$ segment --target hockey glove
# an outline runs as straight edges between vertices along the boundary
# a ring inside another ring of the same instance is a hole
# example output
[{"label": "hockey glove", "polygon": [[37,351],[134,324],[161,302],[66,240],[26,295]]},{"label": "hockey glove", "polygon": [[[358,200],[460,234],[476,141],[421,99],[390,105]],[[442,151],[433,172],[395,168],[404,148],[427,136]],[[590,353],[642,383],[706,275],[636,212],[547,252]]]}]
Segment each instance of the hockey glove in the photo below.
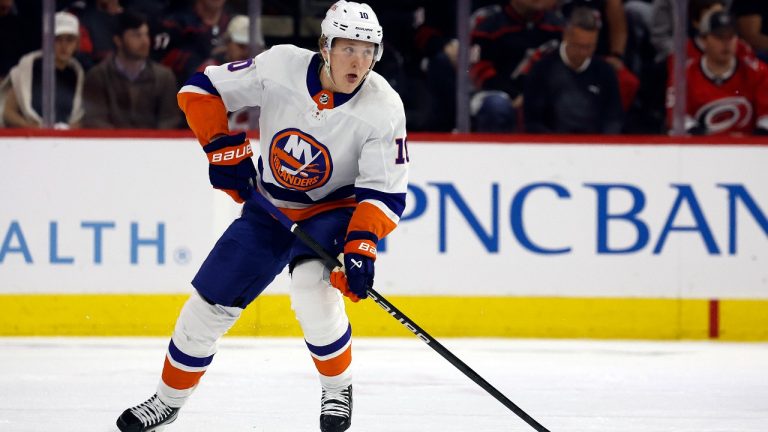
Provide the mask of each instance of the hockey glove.
[{"label": "hockey glove", "polygon": [[367,290],[373,287],[374,277],[374,264],[376,257],[376,248],[378,240],[375,235],[364,231],[355,231],[348,233],[344,249],[343,260],[344,267],[333,271],[330,278],[331,284],[354,302],[367,298]]},{"label": "hockey glove", "polygon": [[246,137],[246,133],[242,132],[234,135],[225,135],[215,139],[202,148],[207,154],[209,162],[209,178],[213,187],[221,190],[231,196],[234,201],[241,203],[250,196],[253,190],[257,174],[251,157],[253,154],[250,143]]}]

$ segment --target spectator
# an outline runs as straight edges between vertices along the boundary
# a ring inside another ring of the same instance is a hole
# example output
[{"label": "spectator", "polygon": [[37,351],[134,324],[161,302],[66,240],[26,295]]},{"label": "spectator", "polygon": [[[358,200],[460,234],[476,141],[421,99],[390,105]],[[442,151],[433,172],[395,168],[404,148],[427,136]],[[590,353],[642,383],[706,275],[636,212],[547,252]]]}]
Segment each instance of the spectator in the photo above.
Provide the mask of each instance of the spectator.
[{"label": "spectator", "polygon": [[[398,30],[387,34],[382,60],[377,63],[377,70],[400,95],[403,101],[410,130],[449,131],[454,128],[455,119],[456,69],[458,53],[458,41],[456,37],[456,8],[445,7],[445,0],[366,0],[375,11],[383,27]],[[470,0],[470,8],[474,9],[492,3],[498,3],[498,0]]]},{"label": "spectator", "polygon": [[85,101],[86,113],[83,126],[91,128],[128,128],[169,129],[179,126],[180,113],[176,103],[176,87],[174,75],[169,69],[148,59],[150,47],[148,24],[144,16],[129,11],[118,15],[113,41],[116,47],[116,54],[106,59],[87,73],[85,81]]},{"label": "spectator", "polygon": [[[586,7],[595,10],[601,23],[595,55],[601,57],[613,67],[617,74],[623,110],[628,110],[634,101],[640,82],[636,75],[641,72],[638,61],[636,57],[637,51],[636,47],[638,42],[634,37],[637,31],[628,32],[628,20],[622,0],[566,0],[562,7],[563,13],[567,20],[575,7]],[[633,22],[633,26],[642,26],[638,22]],[[626,64],[631,64],[634,69],[630,70]]]},{"label": "spectator", "polygon": [[515,130],[517,122],[517,111],[522,103],[522,80],[530,57],[539,55],[556,47],[562,35],[562,19],[553,11],[557,0],[509,0],[509,4],[486,17],[476,25],[471,37],[472,42],[480,46],[480,59],[470,67],[470,76],[479,92],[473,96],[471,104],[475,122],[474,129],[483,132],[507,132]]},{"label": "spectator", "polygon": [[[686,120],[686,129],[689,133],[699,135],[734,135],[765,134],[768,130],[768,72],[764,64],[753,58],[736,56],[737,44],[736,28],[732,18],[726,11],[712,11],[703,17],[700,27],[700,33],[704,46],[704,53],[698,61],[689,61],[686,69],[687,87]],[[670,112],[675,100],[670,86],[668,105]]]},{"label": "spectator", "polygon": [[764,0],[759,1],[753,0],[734,0],[731,6],[732,11],[736,18],[736,26],[739,34],[757,53],[758,57],[764,61],[768,61],[768,3]]},{"label": "spectator", "polygon": [[226,50],[224,38],[226,30],[231,18],[225,7],[227,0],[195,0],[191,6],[172,15],[162,23],[163,33],[157,38],[168,38],[167,51],[157,53],[161,63],[169,67],[175,74],[179,85],[185,82],[207,59],[219,56]]},{"label": "spectator", "polygon": [[224,62],[229,62],[246,59],[253,57],[264,50],[264,42],[263,37],[258,40],[256,44],[260,47],[259,52],[254,52],[251,56],[249,52],[250,50],[250,21],[248,16],[242,15],[236,15],[230,22],[227,28],[225,40]]},{"label": "spectator", "polygon": [[265,44],[263,36],[259,36],[256,44],[258,49],[252,56],[250,52],[250,21],[248,16],[242,15],[236,15],[230,21],[223,39],[224,43],[224,50],[220,50],[215,56],[208,59],[198,67],[197,72],[203,72],[207,66],[217,65],[247,59],[256,56],[265,49]]},{"label": "spectator", "polygon": [[599,33],[597,49],[596,54],[603,57],[609,63],[618,71],[624,68],[624,60],[627,53],[628,34],[629,36],[627,18],[622,0],[566,0],[562,7],[563,12],[567,19],[570,15],[572,10],[577,7],[589,7],[598,11],[604,22]]},{"label": "spectator", "polygon": [[[673,85],[674,73],[674,33],[676,10],[676,5],[670,0],[653,0],[653,23],[651,27],[651,40],[656,50],[655,62],[652,76],[646,76],[640,96],[652,101],[647,108],[646,112],[658,113],[664,130],[671,124],[670,119],[665,111],[665,99],[669,98],[668,91]],[[725,0],[688,0],[687,5],[687,11],[688,21],[686,31],[688,38],[686,45],[686,55],[688,61],[698,62],[703,53],[703,43],[699,34],[699,27],[703,16],[709,12],[726,10]],[[751,50],[745,42],[739,42],[738,47],[739,54],[748,54]]]},{"label": "spectator", "polygon": [[628,41],[632,42],[626,53],[624,62],[631,70],[637,74],[642,74],[644,66],[653,62],[655,53],[651,44],[650,35],[650,29],[652,25],[652,15],[653,9],[651,0],[626,0],[624,4],[624,9],[627,20],[628,34]]},{"label": "spectator", "polygon": [[[455,127],[456,113],[456,70],[458,65],[459,43],[456,32],[456,11],[451,8],[446,8],[441,0],[424,1],[424,20],[417,26],[413,44],[420,65],[426,76],[424,86],[428,91],[427,97],[430,102],[427,126],[431,131],[450,131]],[[474,29],[479,21],[492,11],[499,12],[501,8],[497,1],[479,0],[471,0],[470,4],[473,14],[470,18],[470,28]],[[479,54],[478,47],[470,47],[470,62],[476,61]]]},{"label": "spectator", "polygon": [[570,15],[563,39],[557,51],[549,54],[535,64],[526,79],[523,105],[526,132],[539,133],[568,133],[619,134],[622,126],[622,110],[616,73],[613,67],[599,57],[594,57],[600,26],[600,20],[595,12],[586,7],[575,7]]},{"label": "spectator", "polygon": [[[670,57],[673,53],[674,15],[674,4],[669,0],[654,0],[653,7],[653,25],[651,29],[651,39],[657,51],[656,60],[671,62]],[[688,27],[686,31],[689,38],[687,45],[687,57],[698,60],[703,51],[703,43],[699,38],[699,27],[703,16],[710,12],[727,10],[726,0],[688,0]],[[742,41],[738,43],[737,49],[741,55],[747,54],[752,55],[752,50],[747,43]]]},{"label": "spectator", "polygon": [[[689,4],[689,36],[687,44],[687,56],[688,60],[697,61],[703,55],[704,49],[704,43],[703,38],[700,34],[700,28],[702,20],[704,16],[716,11],[726,11],[726,6],[723,0],[692,0]],[[738,38],[736,56],[739,57],[755,57],[754,52],[747,42]],[[670,60],[670,72],[672,66]]]},{"label": "spectator", "polygon": [[[382,26],[387,29],[398,29],[387,33],[385,38],[383,56],[376,66],[377,70],[400,95],[403,101],[410,131],[421,130],[439,131],[452,129],[453,119],[450,125],[439,124],[434,120],[443,118],[443,112],[449,112],[451,117],[455,116],[455,102],[451,96],[455,91],[455,71],[446,58],[447,69],[434,74],[429,70],[437,63],[432,61],[455,34],[456,11],[452,8],[446,8],[441,0],[366,0],[375,11]],[[435,93],[433,89],[435,85],[448,88],[448,90]]]},{"label": "spectator", "polygon": [[0,82],[6,77],[11,68],[17,64],[21,56],[40,47],[40,15],[30,4],[24,5],[34,10],[27,10],[26,14],[19,10],[20,5],[16,5],[14,0],[0,0],[0,40],[4,41],[0,45]]},{"label": "spectator", "polygon": [[[697,63],[704,53],[704,37],[700,32],[700,28],[703,18],[711,13],[726,10],[724,0],[691,0],[688,5],[689,20],[687,32],[689,36],[687,40],[686,49],[686,60]],[[736,47],[736,58],[746,57],[755,58],[754,53],[749,45],[739,38]],[[667,75],[670,87],[672,86],[674,65],[674,56],[670,55],[667,59]]]},{"label": "spectator", "polygon": [[112,40],[113,30],[117,24],[116,17],[124,10],[119,0],[97,0],[77,13],[81,24],[80,31],[80,59],[86,70],[99,63],[114,53],[114,47]]},{"label": "spectator", "polygon": [[672,0],[653,0],[652,7],[651,18],[650,37],[651,43],[654,47],[656,52],[656,56],[654,60],[658,63],[663,63],[673,53],[674,47],[675,5]]},{"label": "spectator", "polygon": [[[65,129],[78,127],[83,116],[82,98],[84,75],[82,67],[73,57],[78,45],[79,24],[76,16],[66,12],[60,12],[55,15],[54,35],[55,71],[55,105],[54,120],[56,128]],[[21,58],[20,63],[10,71],[9,83],[10,87],[3,112],[4,122],[8,127],[18,127],[37,128],[43,125],[42,112],[43,100],[42,77],[42,50],[37,50],[30,53]]]},{"label": "spectator", "polygon": [[[197,71],[203,72],[207,66],[214,66],[246,59],[250,58],[250,32],[249,17],[244,15],[236,15],[230,20],[225,37],[225,42],[226,50],[220,55],[205,62]],[[250,117],[251,113],[257,114],[261,111],[259,107],[247,107],[228,114],[229,131],[237,131],[250,129]],[[257,50],[256,55],[263,51],[265,47],[264,39],[261,36],[257,42]]]}]

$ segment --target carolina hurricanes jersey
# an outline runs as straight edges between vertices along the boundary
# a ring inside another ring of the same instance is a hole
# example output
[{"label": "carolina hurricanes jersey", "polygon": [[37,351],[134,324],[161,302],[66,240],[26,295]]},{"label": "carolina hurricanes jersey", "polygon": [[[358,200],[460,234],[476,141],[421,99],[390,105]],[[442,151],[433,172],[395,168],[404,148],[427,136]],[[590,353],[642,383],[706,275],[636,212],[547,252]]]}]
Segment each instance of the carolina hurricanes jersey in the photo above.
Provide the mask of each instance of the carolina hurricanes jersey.
[{"label": "carolina hurricanes jersey", "polygon": [[[736,60],[732,71],[720,79],[706,69],[703,56],[695,61],[689,61],[686,68],[687,90],[687,100],[685,126],[688,131],[697,126],[703,127],[707,134],[716,135],[752,134],[757,126],[768,130],[768,72],[765,66],[754,58],[742,57]],[[671,86],[668,90],[668,108],[670,112],[674,99]]]},{"label": "carolina hurricanes jersey", "polygon": [[189,80],[179,93],[180,104],[184,107],[189,123],[203,145],[217,133],[228,133],[215,107],[218,98],[229,113],[252,106],[261,106],[258,168],[260,192],[295,220],[300,220],[329,209],[368,202],[364,217],[356,215],[352,220],[369,225],[367,229],[382,237],[396,225],[404,209],[409,157],[407,152],[404,108],[399,96],[378,73],[371,71],[363,83],[351,94],[333,93],[322,89],[319,76],[323,62],[319,54],[290,45],[278,45],[252,59],[206,68],[205,72]]}]

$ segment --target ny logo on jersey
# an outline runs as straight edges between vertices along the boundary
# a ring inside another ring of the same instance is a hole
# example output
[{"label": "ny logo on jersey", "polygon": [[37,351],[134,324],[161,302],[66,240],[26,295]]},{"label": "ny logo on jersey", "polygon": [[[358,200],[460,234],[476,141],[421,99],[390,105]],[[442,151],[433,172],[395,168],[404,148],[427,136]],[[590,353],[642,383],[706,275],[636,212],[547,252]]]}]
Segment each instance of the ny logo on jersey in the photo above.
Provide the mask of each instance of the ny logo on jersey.
[{"label": "ny logo on jersey", "polygon": [[322,186],[329,180],[331,169],[331,162],[329,150],[313,137],[297,129],[286,129],[276,133],[271,142],[269,152],[269,166],[276,181],[285,188],[300,191],[308,191]]}]

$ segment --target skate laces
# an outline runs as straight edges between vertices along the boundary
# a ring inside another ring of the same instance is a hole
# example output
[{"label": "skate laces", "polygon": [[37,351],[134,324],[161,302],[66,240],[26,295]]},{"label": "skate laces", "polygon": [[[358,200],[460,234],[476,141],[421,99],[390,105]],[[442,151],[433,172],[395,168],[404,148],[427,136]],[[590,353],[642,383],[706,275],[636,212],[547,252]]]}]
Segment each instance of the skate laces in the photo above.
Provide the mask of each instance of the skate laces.
[{"label": "skate laces", "polygon": [[330,390],[322,389],[321,407],[321,415],[330,415],[344,417],[350,417],[349,388],[343,388],[338,390]]},{"label": "skate laces", "polygon": [[153,397],[141,404],[135,407],[131,408],[131,412],[141,421],[144,426],[148,426],[154,423],[159,423],[172,412],[172,408],[169,407],[160,400],[156,394]]}]

